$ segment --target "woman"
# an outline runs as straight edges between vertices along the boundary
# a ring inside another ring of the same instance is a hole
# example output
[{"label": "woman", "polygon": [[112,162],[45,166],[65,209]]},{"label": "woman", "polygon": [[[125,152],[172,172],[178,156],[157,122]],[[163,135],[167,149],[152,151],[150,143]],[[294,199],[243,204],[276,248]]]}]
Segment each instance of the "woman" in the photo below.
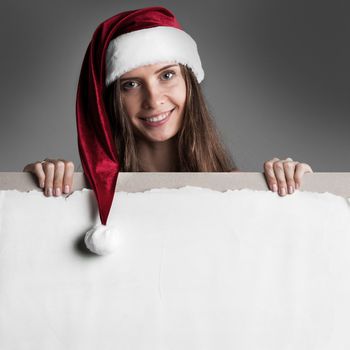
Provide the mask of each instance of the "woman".
[{"label": "woman", "polygon": [[[96,73],[95,69],[98,64],[104,81],[101,93],[108,116],[108,120],[118,155],[118,171],[181,172],[220,172],[239,171],[220,140],[213,121],[209,114],[199,85],[204,75],[193,39],[182,31],[180,39],[187,42],[184,47],[176,47],[174,53],[169,53],[179,42],[178,37],[169,47],[162,47],[162,37],[152,37],[151,48],[141,42],[148,39],[140,35],[137,44],[146,56],[136,63],[129,63],[137,60],[133,44],[119,44],[118,39],[160,28],[171,28],[176,30],[176,36],[181,27],[171,12],[161,7],[152,7],[143,9],[121,13],[104,22],[98,27],[90,44],[82,68],[77,99],[77,117],[79,133],[79,114],[90,113],[89,109],[100,112],[101,106],[90,106],[90,92],[84,96],[82,85],[88,85],[91,92],[99,84],[86,82],[87,71]],[[36,175],[42,188],[47,196],[59,196],[63,193],[69,193],[72,188],[74,165],[71,161],[48,159],[30,164],[23,169]],[[282,160],[275,158],[264,163],[264,171],[269,188],[282,196],[292,193],[300,187],[303,174],[312,170],[308,164],[296,162],[289,158]],[[86,125],[84,131],[80,130],[79,139],[80,152],[85,174],[86,162],[82,144],[82,136],[88,129]],[[118,50],[127,55],[113,62],[113,58]],[[123,75],[113,73],[125,64]],[[190,52],[189,57],[179,57],[179,52]],[[171,41],[173,33],[164,33],[167,40]],[[101,123],[101,118],[92,124],[97,129]],[[154,47],[161,41],[160,49]],[[153,54],[146,51],[156,51]],[[147,55],[153,55],[150,60]],[[159,59],[154,58],[158,53]],[[95,95],[91,98],[98,100]]]}]

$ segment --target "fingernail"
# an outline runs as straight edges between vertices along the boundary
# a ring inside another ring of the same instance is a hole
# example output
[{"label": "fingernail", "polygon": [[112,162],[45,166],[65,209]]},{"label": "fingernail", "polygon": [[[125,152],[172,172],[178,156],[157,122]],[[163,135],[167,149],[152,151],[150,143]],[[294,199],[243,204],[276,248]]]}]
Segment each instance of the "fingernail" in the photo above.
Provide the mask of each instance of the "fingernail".
[{"label": "fingernail", "polygon": [[293,187],[290,185],[288,188],[289,194],[292,194],[293,192]]},{"label": "fingernail", "polygon": [[273,184],[272,187],[273,192],[277,192],[277,188],[278,190],[277,184]]},{"label": "fingernail", "polygon": [[286,190],[283,186],[280,190],[280,193],[283,197],[286,193]]},{"label": "fingernail", "polygon": [[56,188],[55,190],[55,194],[56,196],[60,196],[61,195],[61,191],[60,188]]},{"label": "fingernail", "polygon": [[299,189],[300,188],[300,184],[298,183],[295,184],[296,189]]},{"label": "fingernail", "polygon": [[66,194],[69,193],[69,185],[65,185],[64,190],[64,191]]},{"label": "fingernail", "polygon": [[47,196],[52,196],[52,188],[47,188],[46,192]]}]

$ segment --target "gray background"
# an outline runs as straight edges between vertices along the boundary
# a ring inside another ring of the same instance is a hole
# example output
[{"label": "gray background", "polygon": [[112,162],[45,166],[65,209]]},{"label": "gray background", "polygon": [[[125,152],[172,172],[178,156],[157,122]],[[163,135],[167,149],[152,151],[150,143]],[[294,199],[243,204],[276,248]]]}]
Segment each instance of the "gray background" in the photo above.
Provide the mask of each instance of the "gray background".
[{"label": "gray background", "polygon": [[346,1],[316,1],[246,0],[205,2],[199,1],[106,1],[89,0],[69,2],[55,1],[8,1],[1,1],[0,10],[1,42],[0,171],[21,171],[25,164],[48,157],[73,160],[81,172],[76,142],[75,111],[75,94],[82,59],[93,32],[99,23],[118,12],[148,6],[162,5],[173,11],[186,31],[196,40],[206,76],[202,84],[208,103],[222,137],[241,171],[262,171],[263,162],[276,156],[282,158],[288,156],[311,165],[315,172],[350,171],[350,70],[349,21],[350,3]]}]

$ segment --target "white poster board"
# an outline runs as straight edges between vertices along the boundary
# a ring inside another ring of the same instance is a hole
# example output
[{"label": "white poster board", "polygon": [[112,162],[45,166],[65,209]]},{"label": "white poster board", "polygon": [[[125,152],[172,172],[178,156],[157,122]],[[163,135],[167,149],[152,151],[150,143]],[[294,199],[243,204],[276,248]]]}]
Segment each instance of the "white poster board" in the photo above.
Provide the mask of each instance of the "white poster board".
[{"label": "white poster board", "polygon": [[88,253],[83,244],[84,233],[99,220],[92,190],[76,191],[66,198],[46,198],[39,192],[0,191],[0,349],[72,349],[76,350],[103,349],[201,349],[350,349],[348,330],[350,319],[350,207],[348,199],[328,193],[298,192],[282,198],[270,191],[230,190],[223,192],[192,186],[176,189],[157,188],[143,192],[117,192],[108,221],[119,229],[119,245],[115,254],[101,257]]}]

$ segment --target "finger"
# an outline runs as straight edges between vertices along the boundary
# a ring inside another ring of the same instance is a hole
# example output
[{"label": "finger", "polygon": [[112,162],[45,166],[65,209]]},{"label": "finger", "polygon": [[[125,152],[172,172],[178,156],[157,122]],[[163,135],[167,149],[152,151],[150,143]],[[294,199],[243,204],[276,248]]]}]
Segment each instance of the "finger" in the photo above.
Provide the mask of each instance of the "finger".
[{"label": "finger", "polygon": [[294,173],[295,175],[295,168],[298,163],[298,162],[291,161],[287,161],[287,159],[291,159],[292,158],[287,158],[286,161],[283,162],[284,171],[287,185],[288,193],[291,194],[294,192],[295,188]]},{"label": "finger", "polygon": [[60,160],[56,160],[54,163],[55,166],[53,184],[53,195],[56,196],[60,196],[62,193],[62,186],[65,169],[65,165],[64,161]]},{"label": "finger", "polygon": [[283,196],[287,194],[286,187],[287,189],[286,177],[285,177],[283,161],[276,161],[278,162],[274,162],[273,167],[277,182],[278,186],[278,192],[280,196]]},{"label": "finger", "polygon": [[32,167],[31,172],[36,175],[36,176],[38,180],[39,186],[40,188],[44,188],[45,182],[45,173],[43,169],[42,163],[39,161],[37,162],[35,162]]},{"label": "finger", "polygon": [[74,164],[74,163],[70,161],[66,161],[65,164],[65,169],[63,183],[63,187],[64,193],[68,194],[72,189],[73,185]]},{"label": "finger", "polygon": [[269,187],[271,191],[276,192],[277,192],[278,188],[277,182],[274,171],[273,166],[274,162],[278,160],[278,158],[272,158],[274,159],[265,162],[264,165],[264,174]]},{"label": "finger", "polygon": [[46,162],[42,163],[43,169],[45,173],[45,182],[44,186],[45,188],[44,192],[46,196],[52,196],[53,192],[52,190],[53,188],[53,184],[55,167],[54,163],[48,161],[44,161]]},{"label": "finger", "polygon": [[23,172],[29,172],[36,176],[39,186],[39,187],[44,188],[45,174],[43,170],[42,165],[40,161],[36,161],[38,162],[28,164],[24,167]]},{"label": "finger", "polygon": [[294,179],[296,185],[296,189],[300,189],[301,188],[302,180],[303,175],[308,172],[313,173],[313,171],[309,165],[305,163],[298,163],[295,170]]}]

